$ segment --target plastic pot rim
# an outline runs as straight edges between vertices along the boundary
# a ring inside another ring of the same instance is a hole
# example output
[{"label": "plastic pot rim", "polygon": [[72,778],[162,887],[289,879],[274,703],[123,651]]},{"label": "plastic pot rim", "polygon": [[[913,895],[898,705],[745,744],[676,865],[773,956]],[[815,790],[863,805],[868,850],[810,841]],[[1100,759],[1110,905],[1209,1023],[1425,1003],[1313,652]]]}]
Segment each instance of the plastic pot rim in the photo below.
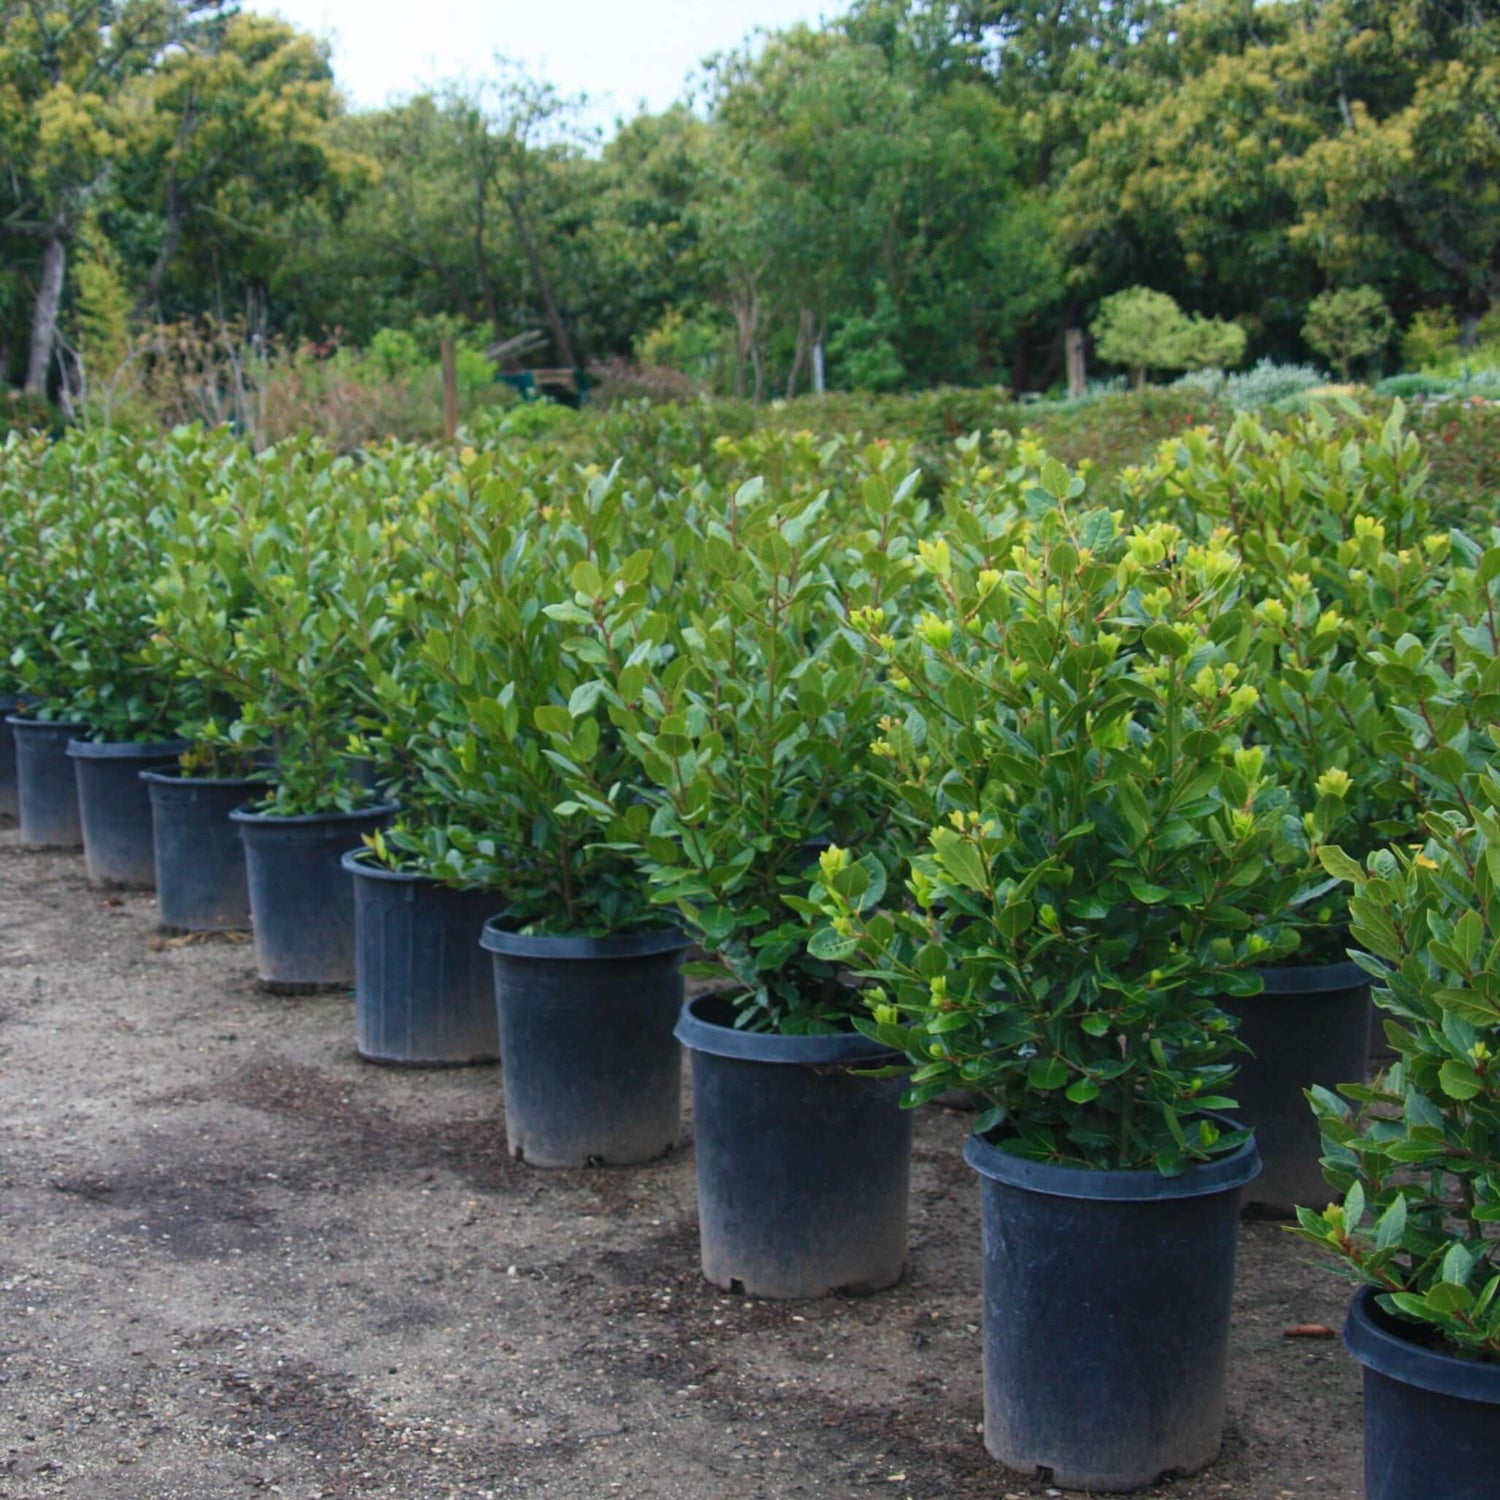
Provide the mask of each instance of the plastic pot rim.
[{"label": "plastic pot rim", "polygon": [[[483,886],[459,887],[449,885],[426,872],[397,870],[371,863],[372,852],[366,845],[348,851],[341,856],[341,866],[349,873],[360,878],[406,884],[426,884],[438,889],[449,890],[462,895],[487,893]],[[497,902],[503,899],[499,892],[488,892],[495,895]]]},{"label": "plastic pot rim", "polygon": [[13,728],[55,731],[70,731],[70,739],[78,739],[89,732],[91,727],[86,721],[68,720],[42,720],[30,715],[18,714],[6,714],[5,723]]},{"label": "plastic pot rim", "polygon": [[696,1008],[726,1003],[721,995],[704,994],[685,1001],[674,1031],[677,1040],[690,1050],[721,1057],[772,1064],[819,1066],[860,1063],[873,1065],[899,1056],[893,1050],[855,1031],[830,1035],[790,1035],[778,1033],[750,1032],[705,1019]]},{"label": "plastic pot rim", "polygon": [[1169,1201],[1208,1196],[1239,1189],[1259,1174],[1261,1164],[1253,1136],[1229,1155],[1191,1166],[1179,1176],[1169,1177],[1150,1169],[1096,1169],[1041,1162],[1017,1156],[977,1134],[970,1134],[963,1149],[964,1161],[982,1177],[1002,1185],[1047,1196],[1080,1200],[1124,1202]]},{"label": "plastic pot rim", "polygon": [[[1262,967],[1255,971],[1263,981],[1262,995],[1316,994],[1345,991],[1370,985],[1373,977],[1352,960],[1341,960],[1323,964]],[[1252,1005],[1259,996],[1245,996],[1244,1002]]]},{"label": "plastic pot rim", "polygon": [[226,777],[222,778],[189,776],[179,770],[143,769],[138,774],[141,780],[154,785],[197,787],[236,787],[251,788],[270,784],[251,777]]},{"label": "plastic pot rim", "polygon": [[244,825],[268,828],[335,824],[389,815],[399,811],[400,804],[395,802],[369,804],[353,811],[334,811],[319,813],[286,815],[253,812],[248,806],[232,809],[228,815],[231,821]]},{"label": "plastic pot rim", "polygon": [[486,921],[479,945],[490,953],[510,957],[566,961],[606,960],[653,956],[684,951],[691,946],[691,940],[677,928],[656,928],[596,937],[565,935],[522,935],[508,926],[514,919],[501,915]]},{"label": "plastic pot rim", "polygon": [[70,739],[65,754],[76,759],[100,759],[158,758],[179,755],[191,747],[190,741],[179,739],[160,741],[98,741],[82,738]]},{"label": "plastic pot rim", "polygon": [[1500,1405],[1500,1363],[1471,1360],[1424,1345],[1393,1331],[1394,1320],[1379,1307],[1375,1287],[1361,1287],[1353,1297],[1342,1336],[1346,1349],[1363,1367],[1394,1381],[1440,1395],[1492,1405]]}]

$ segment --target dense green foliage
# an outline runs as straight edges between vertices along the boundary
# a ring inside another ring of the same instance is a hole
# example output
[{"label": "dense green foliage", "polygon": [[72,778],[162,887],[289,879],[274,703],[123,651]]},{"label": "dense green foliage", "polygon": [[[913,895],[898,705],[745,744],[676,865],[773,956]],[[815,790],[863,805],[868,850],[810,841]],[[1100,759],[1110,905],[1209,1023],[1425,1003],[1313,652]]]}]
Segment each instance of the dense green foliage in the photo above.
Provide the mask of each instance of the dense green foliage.
[{"label": "dense green foliage", "polygon": [[[0,446],[0,616],[9,688],[115,738],[186,736],[185,770],[257,771],[272,813],[346,810],[392,794],[404,809],[376,856],[439,881],[490,890],[520,928],[602,934],[676,921],[707,950],[746,1026],[795,1032],[860,1027],[905,1053],[909,1103],[956,1084],[987,1096],[994,1138],[1045,1160],[1176,1172],[1240,1139],[1208,1116],[1232,1098],[1236,1043],[1217,996],[1255,994],[1265,964],[1335,956],[1353,938],[1384,985],[1403,1065],[1367,1093],[1319,1097],[1342,1214],[1305,1223],[1450,1339],[1486,1351],[1494,1175],[1478,1145],[1492,1102],[1488,856],[1493,817],[1494,608],[1500,553],[1453,527],[1490,502],[1494,418],[1483,407],[1308,404],[1234,415],[1192,388],[1016,409],[992,392],[941,390],[910,398],[646,405],[585,414],[526,405],[472,420],[469,448],[385,442],[347,454],[306,436],[258,450],[224,430],[183,427],[164,440],[98,429]],[[1420,1152],[1435,1174],[1460,1176],[1461,1225],[1442,1182],[1421,1191],[1404,1169]]]},{"label": "dense green foliage", "polygon": [[1396,706],[1394,746],[1422,784],[1426,805],[1420,838],[1355,859],[1340,848],[1323,852],[1329,871],[1352,886],[1352,926],[1384,1017],[1386,1038],[1400,1060],[1371,1084],[1314,1091],[1313,1104],[1322,1124],[1326,1172],[1342,1199],[1320,1213],[1303,1208],[1300,1232],[1380,1291],[1387,1307],[1436,1331],[1455,1349],[1469,1356],[1500,1360],[1500,1042],[1500,918],[1495,883],[1500,836],[1500,779],[1496,773],[1495,725],[1500,716],[1500,547],[1493,532],[1488,545],[1459,536],[1436,629],[1403,635],[1370,653],[1369,664]]},{"label": "dense green foliage", "polygon": [[[713,60],[699,104],[629,119],[602,145],[581,123],[580,105],[511,67],[362,113],[344,110],[318,43],[222,0],[0,0],[0,140],[10,169],[0,183],[0,363],[9,382],[60,398],[76,416],[230,416],[268,441],[291,430],[285,406],[354,407],[338,347],[379,348],[383,377],[438,420],[431,394],[440,337],[457,336],[469,360],[468,401],[486,344],[516,339],[509,362],[600,366],[606,386],[677,395],[703,389],[763,399],[808,389],[818,348],[832,388],[876,391],[985,382],[1043,391],[1060,383],[1064,328],[1087,328],[1111,296],[1148,287],[1198,319],[1162,360],[1099,344],[1095,357],[1138,370],[1236,364],[1222,327],[1239,326],[1252,358],[1298,359],[1320,349],[1338,366],[1359,369],[1390,340],[1349,298],[1389,308],[1417,360],[1461,358],[1500,285],[1496,21],[1488,9],[1344,0],[1137,0],[1030,8],[979,0],[860,0],[843,16]],[[372,398],[386,432],[401,423],[402,397]],[[235,323],[190,326],[235,308]]]},{"label": "dense green foliage", "polygon": [[875,747],[896,804],[924,830],[927,849],[911,859],[912,911],[886,910],[833,854],[823,860],[822,910],[832,921],[814,937],[814,952],[848,960],[878,985],[866,1029],[913,1060],[912,1103],[958,1085],[982,1095],[991,1106],[975,1128],[1003,1130],[1014,1152],[1044,1160],[1179,1173],[1187,1162],[1242,1144],[1244,1132],[1224,1131],[1204,1112],[1230,1107],[1220,1088],[1233,1074],[1230,1031],[1216,997],[1260,989],[1247,967],[1283,956],[1296,940],[1283,921],[1307,853],[1262,749],[1243,745],[1258,691],[1231,659],[1240,561],[1220,545],[1199,547],[1165,521],[1127,528],[1120,513],[1089,507],[1082,482],[1050,459],[1019,493],[1022,507],[951,515],[945,538],[920,544],[923,563],[939,584],[935,606],[905,631],[872,608],[854,616],[890,669],[892,706]]}]

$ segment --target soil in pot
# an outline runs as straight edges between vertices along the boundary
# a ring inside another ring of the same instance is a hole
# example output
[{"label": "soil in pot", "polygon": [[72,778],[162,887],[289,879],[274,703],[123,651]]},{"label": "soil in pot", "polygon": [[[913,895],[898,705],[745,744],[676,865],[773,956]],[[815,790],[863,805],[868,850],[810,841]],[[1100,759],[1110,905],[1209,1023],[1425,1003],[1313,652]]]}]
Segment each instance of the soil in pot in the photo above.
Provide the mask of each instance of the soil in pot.
[{"label": "soil in pot", "polygon": [[190,745],[182,740],[147,742],[97,742],[79,738],[70,741],[66,749],[76,776],[80,822],[89,883],[100,888],[153,889],[156,881],[152,807],[149,790],[141,779],[141,772],[170,768]]},{"label": "soil in pot", "polygon": [[1305,1090],[1318,1085],[1333,1091],[1341,1084],[1364,1081],[1369,1061],[1371,1012],[1368,975],[1354,963],[1345,962],[1324,965],[1275,967],[1259,971],[1266,987],[1256,996],[1220,999],[1220,1007],[1239,1020],[1239,1037],[1250,1050],[1238,1056],[1239,1073],[1228,1092],[1239,1102],[1238,1117],[1254,1128],[1263,1170],[1244,1193],[1245,1208],[1268,1217],[1292,1217],[1298,1205],[1321,1207],[1331,1193],[1320,1169],[1321,1144],[1318,1124],[1307,1104]]},{"label": "soil in pot", "polygon": [[342,867],[342,855],[362,845],[363,836],[388,825],[397,810],[396,804],[379,804],[352,812],[281,816],[237,808],[230,815],[243,843],[258,974],[262,985],[274,993],[303,993],[319,989],[351,987],[355,977],[354,900],[351,878]]},{"label": "soil in pot", "polygon": [[229,814],[263,788],[263,783],[248,779],[186,777],[173,770],[146,770],[139,773],[151,800],[157,896],[162,929],[169,932],[244,931],[251,927],[244,847]]},{"label": "soil in pot", "polygon": [[657,930],[598,938],[530,936],[509,931],[503,918],[486,923],[481,944],[492,956],[508,1143],[511,1155],[541,1168],[639,1164],[660,1157],[674,1146],[680,1133],[681,1053],[673,1031],[683,1000],[682,958],[689,942],[677,931]]},{"label": "soil in pot", "polygon": [[5,721],[12,731],[15,748],[20,842],[25,849],[78,848],[83,840],[76,774],[67,752],[69,742],[88,733],[88,725],[78,722],[49,722],[12,714]]},{"label": "soil in pot", "polygon": [[1365,1479],[1366,1500],[1490,1500],[1500,1493],[1500,1366],[1460,1358],[1422,1341],[1421,1331],[1383,1311],[1372,1288],[1361,1288],[1351,1306],[1344,1334],[1346,1346],[1363,1367]]},{"label": "soil in pot", "polygon": [[912,1115],[900,1108],[901,1080],[860,1077],[854,1070],[897,1060],[889,1050],[855,1032],[830,1036],[787,1036],[734,1029],[734,1009],[726,998],[709,994],[687,1002],[676,1030],[691,1059],[702,1268],[712,1284],[762,1298],[815,1298],[835,1292],[869,1293],[891,1286],[900,1278],[906,1258]]},{"label": "soil in pot", "polygon": [[1163,1475],[1196,1472],[1216,1457],[1221,1443],[1240,1190],[1258,1169],[1254,1144],[1171,1179],[1152,1171],[1098,1171],[1031,1161],[1012,1155],[982,1137],[970,1136],[964,1158],[981,1176],[985,1442],[990,1453],[1008,1467],[1064,1489],[1121,1492],[1147,1487]]},{"label": "soil in pot", "polygon": [[353,880],[356,948],[355,1010],[357,1051],[368,1060],[410,1066],[451,1066],[495,1061],[500,1057],[492,963],[480,946],[481,933],[500,901],[492,892],[455,890],[421,875],[391,870],[371,862],[367,850],[346,852],[341,863]]}]

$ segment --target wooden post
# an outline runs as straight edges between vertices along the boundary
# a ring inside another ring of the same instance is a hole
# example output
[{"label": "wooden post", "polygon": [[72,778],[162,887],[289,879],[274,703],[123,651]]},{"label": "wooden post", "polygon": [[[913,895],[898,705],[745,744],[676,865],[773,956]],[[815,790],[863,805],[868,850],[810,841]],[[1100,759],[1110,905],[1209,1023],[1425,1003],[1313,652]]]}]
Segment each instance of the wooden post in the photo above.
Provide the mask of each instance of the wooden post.
[{"label": "wooden post", "polygon": [[1077,399],[1086,393],[1085,335],[1081,329],[1067,329],[1065,333],[1065,353],[1069,398]]},{"label": "wooden post", "polygon": [[442,371],[444,438],[451,443],[456,437],[459,421],[459,399],[457,379],[455,346],[451,338],[443,338],[440,342],[440,353]]}]

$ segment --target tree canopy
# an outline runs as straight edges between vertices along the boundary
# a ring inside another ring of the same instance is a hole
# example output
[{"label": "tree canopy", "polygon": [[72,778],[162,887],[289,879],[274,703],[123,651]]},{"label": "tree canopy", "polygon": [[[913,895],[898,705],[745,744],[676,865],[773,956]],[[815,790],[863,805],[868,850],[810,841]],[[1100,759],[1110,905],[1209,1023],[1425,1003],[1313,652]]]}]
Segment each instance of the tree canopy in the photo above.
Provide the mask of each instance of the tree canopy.
[{"label": "tree canopy", "polygon": [[[1305,358],[1315,302],[1366,287],[1402,328],[1451,322],[1468,335],[1500,294],[1500,5],[1422,0],[1154,0],[859,0],[841,19],[773,34],[708,62],[697,100],[622,121],[606,140],[584,126],[581,104],[500,60],[479,81],[434,88],[373,111],[348,110],[320,44],[282,22],[240,12],[227,0],[0,0],[0,363],[10,384],[66,398],[120,354],[128,329],[168,319],[243,319],[259,335],[369,344],[382,329],[405,329],[426,349],[446,330],[562,366],[612,359],[667,363],[706,384],[768,399],[808,387],[817,350],[831,385],[854,389],[990,381],[1043,389],[1061,377],[1064,329],[1093,327],[1110,298],[1139,287],[1173,300],[1206,350],[1220,324],[1236,324],[1252,357]],[[1094,357],[1132,370],[1184,368],[1182,361],[1129,359],[1099,338]]]}]

